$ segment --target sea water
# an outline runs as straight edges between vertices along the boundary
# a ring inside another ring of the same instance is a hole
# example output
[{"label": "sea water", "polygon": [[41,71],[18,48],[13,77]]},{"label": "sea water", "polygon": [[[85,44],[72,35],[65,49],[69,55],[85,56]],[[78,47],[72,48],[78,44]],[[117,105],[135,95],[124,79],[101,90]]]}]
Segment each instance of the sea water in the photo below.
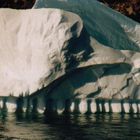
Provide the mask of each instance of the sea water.
[{"label": "sea water", "polygon": [[37,116],[30,115],[26,116],[25,114],[19,115],[12,114],[8,114],[4,116],[1,116],[0,121],[0,140],[55,140],[107,140],[111,139],[116,140],[126,140],[124,139],[133,140],[139,140],[140,138],[140,116],[136,114],[123,114],[123,115],[113,113],[115,114],[68,114],[58,115],[54,114],[50,115],[43,116],[45,115],[35,115]]}]

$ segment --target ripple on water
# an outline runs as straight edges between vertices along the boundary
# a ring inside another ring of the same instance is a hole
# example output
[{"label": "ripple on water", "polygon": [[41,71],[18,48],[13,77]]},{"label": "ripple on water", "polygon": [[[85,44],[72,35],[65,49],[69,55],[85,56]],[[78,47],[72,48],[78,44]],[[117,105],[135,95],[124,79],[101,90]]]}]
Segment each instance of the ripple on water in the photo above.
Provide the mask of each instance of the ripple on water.
[{"label": "ripple on water", "polygon": [[102,114],[80,115],[72,115],[48,116],[45,117],[41,115],[39,116],[35,119],[31,116],[32,117],[27,118],[23,116],[22,117],[21,119],[16,117],[14,114],[8,114],[6,118],[1,117],[0,120],[0,139],[7,139],[14,140],[18,139],[23,140],[45,140],[43,139],[50,140],[91,140],[96,139],[94,140],[114,139],[118,139],[139,140],[140,138],[140,119],[139,115],[132,115],[124,114],[126,115],[114,114]]}]

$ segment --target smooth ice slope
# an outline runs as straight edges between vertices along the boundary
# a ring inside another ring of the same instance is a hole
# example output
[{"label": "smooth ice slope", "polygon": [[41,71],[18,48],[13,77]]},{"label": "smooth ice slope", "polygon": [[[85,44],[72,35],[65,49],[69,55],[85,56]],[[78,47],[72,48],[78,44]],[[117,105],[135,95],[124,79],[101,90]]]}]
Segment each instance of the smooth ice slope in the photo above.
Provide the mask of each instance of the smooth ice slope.
[{"label": "smooth ice slope", "polygon": [[37,0],[34,6],[34,8],[40,8],[44,7],[53,8],[57,8],[70,11],[80,15],[88,32],[92,36],[101,43],[109,47],[116,48],[114,49],[134,50],[140,51],[140,24],[135,22],[121,14],[107,7],[95,0]]}]

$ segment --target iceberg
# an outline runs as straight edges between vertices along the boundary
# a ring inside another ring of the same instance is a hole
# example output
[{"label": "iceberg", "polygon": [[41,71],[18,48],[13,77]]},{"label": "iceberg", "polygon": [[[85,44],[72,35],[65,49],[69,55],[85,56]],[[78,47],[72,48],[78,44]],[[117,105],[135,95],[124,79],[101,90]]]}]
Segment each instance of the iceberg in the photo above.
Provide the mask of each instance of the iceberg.
[{"label": "iceberg", "polygon": [[[10,94],[17,96],[23,93],[27,94],[28,93],[33,97],[43,98],[56,100],[57,102],[58,113],[63,111],[63,101],[69,100],[77,98],[82,99],[80,103],[80,111],[85,113],[88,107],[84,99],[92,98],[117,99],[140,99],[140,24],[128,18],[113,10],[94,0],[37,0],[33,9],[27,10],[0,9],[0,29],[1,33],[0,40],[0,87],[0,96],[7,96]],[[95,108],[91,109],[94,113]],[[115,103],[114,106],[118,106]]]},{"label": "iceberg", "polygon": [[[54,88],[49,95],[52,98],[69,98],[73,97],[73,93],[77,98],[86,98],[90,97],[97,98],[99,97],[104,98],[113,98],[122,99],[126,98],[131,99],[139,99],[139,80],[140,56],[139,52],[140,48],[140,24],[132,20],[116,11],[112,10],[101,3],[95,0],[42,0],[37,0],[33,8],[37,9],[44,8],[56,8],[72,12],[80,16],[83,22],[83,26],[87,33],[85,36],[89,36],[88,42],[93,49],[93,52],[89,55],[94,58],[90,62],[86,61],[86,63],[91,64],[91,62],[96,61],[96,65],[89,65],[92,67],[86,67],[73,71],[71,75],[65,76],[65,80],[61,80],[63,81],[58,83],[60,84]],[[85,38],[79,41],[81,42],[85,39]]]}]

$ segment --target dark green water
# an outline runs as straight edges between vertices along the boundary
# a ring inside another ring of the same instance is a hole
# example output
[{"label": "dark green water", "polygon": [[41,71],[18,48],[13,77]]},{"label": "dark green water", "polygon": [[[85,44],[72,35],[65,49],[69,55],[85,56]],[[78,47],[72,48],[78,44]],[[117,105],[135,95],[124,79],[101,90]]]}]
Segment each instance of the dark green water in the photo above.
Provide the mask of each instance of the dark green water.
[{"label": "dark green water", "polygon": [[140,116],[138,115],[133,115],[107,114],[103,114],[81,115],[72,115],[50,116],[46,117],[42,116],[34,117],[36,118],[29,116],[31,117],[26,118],[22,116],[17,117],[13,114],[9,114],[6,118],[1,116],[0,121],[0,140],[14,140],[18,139],[23,140],[73,140],[119,140],[140,140]]}]

